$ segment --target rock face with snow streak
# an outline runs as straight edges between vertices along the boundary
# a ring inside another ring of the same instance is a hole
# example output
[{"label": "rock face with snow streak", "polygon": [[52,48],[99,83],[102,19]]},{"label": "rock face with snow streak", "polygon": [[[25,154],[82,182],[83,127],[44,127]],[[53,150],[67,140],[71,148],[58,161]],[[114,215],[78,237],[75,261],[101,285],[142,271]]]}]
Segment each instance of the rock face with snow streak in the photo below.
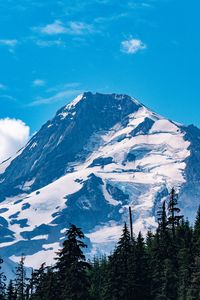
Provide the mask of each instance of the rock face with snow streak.
[{"label": "rock face with snow streak", "polygon": [[27,256],[25,264],[37,266],[44,261],[51,264],[54,254],[63,238],[65,230],[70,222],[82,227],[86,235],[89,253],[109,252],[113,246],[121,231],[121,226],[128,216],[128,206],[132,205],[134,231],[146,230],[150,227],[156,227],[156,210],[158,206],[168,195],[168,189],[174,186],[180,191],[180,203],[186,216],[193,216],[200,200],[200,130],[193,126],[184,126],[166,119],[148,109],[137,101],[126,95],[113,95],[93,94],[88,92],[79,96],[69,104],[59,110],[54,118],[46,123],[33,137],[30,141],[16,156],[13,160],[7,161],[0,166],[1,173],[0,178],[0,231],[1,255],[12,261],[16,261],[22,253]]}]

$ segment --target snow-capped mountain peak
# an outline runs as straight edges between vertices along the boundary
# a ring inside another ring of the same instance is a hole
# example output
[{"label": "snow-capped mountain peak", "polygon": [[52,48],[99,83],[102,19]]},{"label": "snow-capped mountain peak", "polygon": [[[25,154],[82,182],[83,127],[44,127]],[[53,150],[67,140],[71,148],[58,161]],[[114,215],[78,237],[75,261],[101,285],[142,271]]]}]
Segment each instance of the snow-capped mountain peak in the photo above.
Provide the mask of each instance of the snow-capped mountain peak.
[{"label": "snow-capped mountain peak", "polygon": [[[104,94],[87,92],[80,95],[70,103],[61,108],[56,114],[54,118],[45,124],[41,128],[11,162],[6,162],[0,176],[0,190],[1,200],[0,209],[1,237],[0,241],[1,253],[13,261],[17,260],[23,252],[27,257],[26,262],[28,266],[34,260],[37,265],[45,260],[50,263],[69,223],[75,223],[85,231],[88,241],[90,254],[101,252],[109,252],[121,230],[121,225],[128,217],[128,205],[132,207],[135,232],[156,226],[156,210],[159,205],[168,195],[168,188],[175,186],[180,192],[180,203],[188,218],[197,208],[200,191],[196,183],[200,181],[200,173],[198,169],[200,162],[200,130],[192,126],[187,127],[171,121],[153,112],[130,96],[114,94]],[[189,195],[193,197],[190,201]]]}]

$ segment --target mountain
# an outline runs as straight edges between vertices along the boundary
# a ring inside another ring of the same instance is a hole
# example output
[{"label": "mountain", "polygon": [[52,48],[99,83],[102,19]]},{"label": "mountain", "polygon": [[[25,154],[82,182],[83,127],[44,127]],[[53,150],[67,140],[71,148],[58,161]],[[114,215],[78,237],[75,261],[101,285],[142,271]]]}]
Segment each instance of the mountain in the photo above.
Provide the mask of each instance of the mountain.
[{"label": "mountain", "polygon": [[185,126],[167,119],[155,113],[134,99],[126,95],[110,94],[103,94],[86,92],[58,111],[53,119],[47,122],[32,138],[25,147],[18,152],[15,157],[0,164],[0,254],[5,257],[8,265],[19,260],[22,253],[26,256],[26,265],[36,267],[43,262],[52,263],[55,251],[59,248],[59,243],[63,240],[65,231],[70,222],[82,227],[86,235],[86,240],[88,244],[88,255],[110,252],[120,234],[122,223],[128,219],[128,205],[132,206],[134,231],[145,230],[156,227],[156,211],[161,202],[168,197],[168,190],[174,186],[179,192],[179,201],[184,213],[188,218],[192,219],[199,204],[200,194],[200,130],[193,125]]}]

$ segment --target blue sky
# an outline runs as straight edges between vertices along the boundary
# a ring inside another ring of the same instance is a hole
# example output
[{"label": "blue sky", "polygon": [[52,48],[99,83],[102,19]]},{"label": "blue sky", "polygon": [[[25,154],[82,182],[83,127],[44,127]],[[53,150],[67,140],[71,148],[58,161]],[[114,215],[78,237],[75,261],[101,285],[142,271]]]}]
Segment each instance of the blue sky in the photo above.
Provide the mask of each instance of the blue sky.
[{"label": "blue sky", "polygon": [[186,124],[193,123],[200,127],[199,111],[200,107],[200,42],[199,35],[200,21],[199,16],[200,2],[196,0],[191,2],[184,0],[148,0],[144,1],[124,0],[44,0],[0,0],[0,96],[1,105],[0,118],[18,118],[24,121],[31,128],[31,132],[38,130],[43,123],[54,115],[56,110],[83,91],[126,93],[137,98],[152,109],[167,117]]}]

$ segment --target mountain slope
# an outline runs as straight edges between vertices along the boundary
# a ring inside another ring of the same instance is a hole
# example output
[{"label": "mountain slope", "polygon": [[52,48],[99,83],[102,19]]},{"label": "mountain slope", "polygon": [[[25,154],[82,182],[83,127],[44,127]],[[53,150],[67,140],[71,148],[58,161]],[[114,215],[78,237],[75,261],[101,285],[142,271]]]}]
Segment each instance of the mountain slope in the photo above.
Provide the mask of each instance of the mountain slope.
[{"label": "mountain slope", "polygon": [[50,263],[64,236],[64,232],[70,222],[75,223],[83,228],[86,233],[90,254],[110,251],[120,233],[122,223],[127,220],[128,206],[132,205],[134,231],[145,230],[156,225],[156,210],[160,202],[167,197],[169,188],[174,186],[180,191],[180,203],[186,215],[191,216],[198,205],[200,193],[199,185],[200,177],[200,130],[193,126],[184,126],[166,119],[148,109],[137,101],[126,95],[113,95],[93,94],[89,92],[79,96],[69,104],[59,110],[54,118],[46,123],[33,137],[26,147],[20,151],[12,161],[7,161],[1,165],[0,186],[1,203],[0,208],[1,253],[13,261],[19,260],[19,256],[23,253],[27,256],[26,265],[37,265],[45,260]]}]

